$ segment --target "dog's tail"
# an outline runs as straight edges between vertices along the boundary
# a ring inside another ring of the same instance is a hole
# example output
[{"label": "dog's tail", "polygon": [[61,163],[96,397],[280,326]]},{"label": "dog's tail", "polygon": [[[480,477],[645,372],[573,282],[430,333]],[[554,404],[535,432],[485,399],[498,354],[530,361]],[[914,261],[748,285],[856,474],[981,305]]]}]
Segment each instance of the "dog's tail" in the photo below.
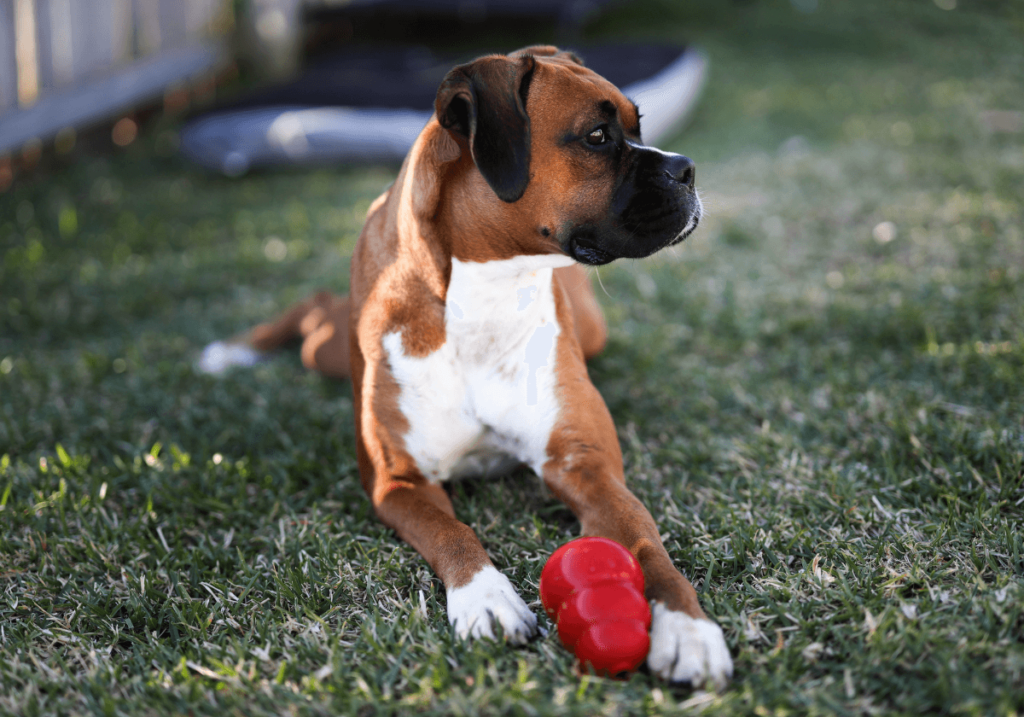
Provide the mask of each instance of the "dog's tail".
[{"label": "dog's tail", "polygon": [[265,359],[268,353],[296,339],[302,339],[301,354],[303,365],[331,377],[347,378],[350,374],[348,325],[350,304],[347,296],[340,297],[325,291],[320,292],[288,309],[272,321],[260,324],[248,331],[226,342],[214,342],[205,348],[197,364],[201,372],[219,374],[234,366],[251,366]]}]

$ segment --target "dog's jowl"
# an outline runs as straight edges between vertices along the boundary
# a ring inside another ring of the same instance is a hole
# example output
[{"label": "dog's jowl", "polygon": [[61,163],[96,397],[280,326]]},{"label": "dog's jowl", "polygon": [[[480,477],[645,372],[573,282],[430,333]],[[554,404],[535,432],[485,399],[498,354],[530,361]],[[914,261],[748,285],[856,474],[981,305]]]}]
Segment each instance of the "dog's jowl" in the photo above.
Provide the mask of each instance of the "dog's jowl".
[{"label": "dog's jowl", "polygon": [[204,365],[212,370],[267,350],[301,335],[303,363],[328,375],[352,378],[355,402],[358,461],[363,485],[378,516],[426,559],[446,586],[448,618],[459,635],[494,637],[497,625],[511,642],[524,642],[537,632],[537,620],[508,579],[492,563],[474,532],[459,520],[442,482],[454,476],[488,473],[526,463],[580,520],[583,534],[611,538],[626,546],[641,562],[653,613],[649,669],[669,680],[722,685],[732,673],[732,662],[720,628],[703,613],[693,587],[672,563],[649,512],[626,487],[621,450],[609,411],[588,377],[585,361],[603,349],[607,330],[583,266],[646,256],[681,241],[698,226],[702,212],[692,160],[643,145],[638,109],[609,82],[586,68],[575,55],[539,45],[507,55],[486,56],[451,70],[437,91],[435,114],[412,147],[393,186],[372,205],[352,259],[349,297],[319,294],[233,344],[208,351]]}]

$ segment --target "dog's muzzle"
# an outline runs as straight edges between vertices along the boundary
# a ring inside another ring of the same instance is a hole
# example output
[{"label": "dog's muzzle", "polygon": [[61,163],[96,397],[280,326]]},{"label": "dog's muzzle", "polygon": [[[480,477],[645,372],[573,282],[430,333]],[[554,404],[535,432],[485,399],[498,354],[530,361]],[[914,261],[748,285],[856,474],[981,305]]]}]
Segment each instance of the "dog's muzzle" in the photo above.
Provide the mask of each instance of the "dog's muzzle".
[{"label": "dog's muzzle", "polygon": [[695,188],[695,164],[688,157],[630,143],[629,167],[613,196],[607,218],[598,222],[582,224],[571,228],[562,244],[563,250],[576,261],[590,265],[602,265],[619,258],[643,258],[669,246],[679,243],[695,230],[701,218],[702,207]]}]

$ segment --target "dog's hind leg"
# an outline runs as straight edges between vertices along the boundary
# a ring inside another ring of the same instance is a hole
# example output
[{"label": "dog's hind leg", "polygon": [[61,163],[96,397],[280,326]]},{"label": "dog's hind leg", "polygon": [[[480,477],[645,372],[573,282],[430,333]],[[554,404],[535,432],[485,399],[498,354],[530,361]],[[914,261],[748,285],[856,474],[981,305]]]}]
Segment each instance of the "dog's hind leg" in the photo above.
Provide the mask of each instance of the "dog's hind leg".
[{"label": "dog's hind leg", "polygon": [[[300,322],[299,329],[304,338],[301,350],[302,363],[308,368],[334,378],[350,378],[350,341],[349,337],[350,303],[348,296],[340,297],[327,294],[327,300],[313,308]],[[328,292],[321,292],[318,297]]]},{"label": "dog's hind leg", "polygon": [[288,342],[308,335],[319,326],[327,312],[337,298],[327,291],[320,291],[312,296],[292,306],[270,321],[259,324],[249,331],[245,338],[247,343],[257,350],[265,352],[277,349]]},{"label": "dog's hind leg", "polygon": [[302,339],[301,357],[306,367],[331,377],[344,378],[349,377],[349,355],[348,332],[350,302],[347,296],[340,297],[325,291],[321,291],[311,297],[293,306],[271,321],[259,325],[235,338],[225,342],[215,342],[206,347],[198,364],[199,369],[208,373],[219,373],[233,366],[250,366],[260,361],[268,353],[295,339]]}]

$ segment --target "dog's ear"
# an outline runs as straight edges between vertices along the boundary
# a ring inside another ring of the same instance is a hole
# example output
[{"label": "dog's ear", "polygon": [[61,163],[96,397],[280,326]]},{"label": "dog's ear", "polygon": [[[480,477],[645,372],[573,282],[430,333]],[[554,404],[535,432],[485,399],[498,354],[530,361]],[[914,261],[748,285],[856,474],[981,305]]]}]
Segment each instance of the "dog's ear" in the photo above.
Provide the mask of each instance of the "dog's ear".
[{"label": "dog's ear", "polygon": [[515,58],[500,56],[484,57],[451,70],[440,85],[435,102],[435,111],[440,124],[454,134],[467,139],[476,166],[497,196],[504,202],[515,202],[523,195],[529,182],[530,154],[530,121],[526,109],[526,99],[535,64],[533,56],[525,55]]}]

